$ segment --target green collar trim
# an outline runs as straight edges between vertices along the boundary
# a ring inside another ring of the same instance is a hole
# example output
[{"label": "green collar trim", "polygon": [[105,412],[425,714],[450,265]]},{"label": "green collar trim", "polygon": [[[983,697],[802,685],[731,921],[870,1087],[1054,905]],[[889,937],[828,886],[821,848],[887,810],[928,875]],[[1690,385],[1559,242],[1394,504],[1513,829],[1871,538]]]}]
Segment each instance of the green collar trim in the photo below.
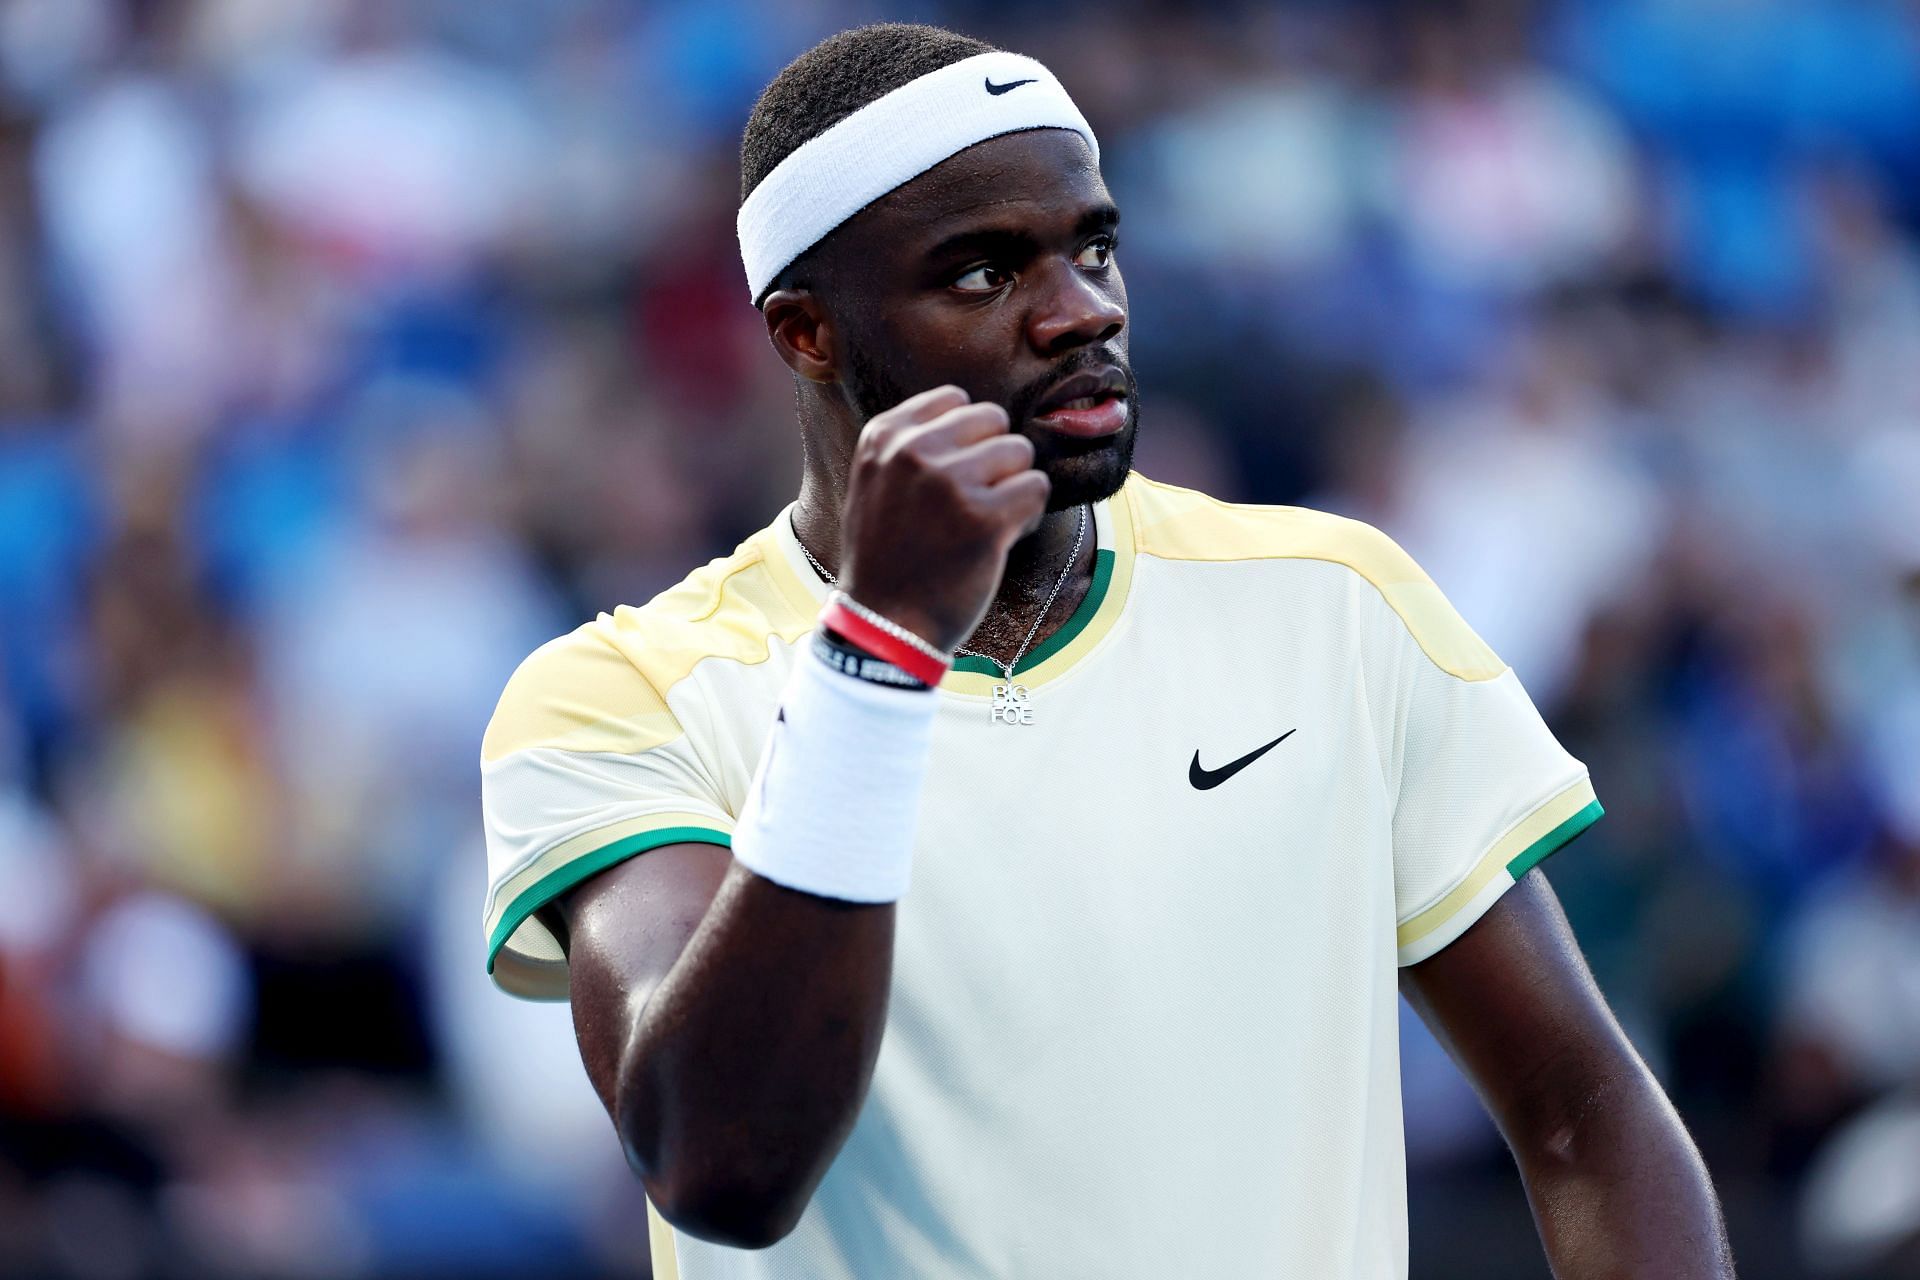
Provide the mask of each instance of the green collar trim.
[{"label": "green collar trim", "polygon": [[[1025,654],[1015,669],[1015,674],[1026,671],[1044,662],[1070,644],[1091,622],[1100,609],[1112,578],[1115,562],[1115,551],[1101,547],[1096,552],[1092,581],[1087,594],[1074,613],[1060,629]],[[963,654],[954,664],[955,671],[1000,677],[1003,671],[988,659]]]}]

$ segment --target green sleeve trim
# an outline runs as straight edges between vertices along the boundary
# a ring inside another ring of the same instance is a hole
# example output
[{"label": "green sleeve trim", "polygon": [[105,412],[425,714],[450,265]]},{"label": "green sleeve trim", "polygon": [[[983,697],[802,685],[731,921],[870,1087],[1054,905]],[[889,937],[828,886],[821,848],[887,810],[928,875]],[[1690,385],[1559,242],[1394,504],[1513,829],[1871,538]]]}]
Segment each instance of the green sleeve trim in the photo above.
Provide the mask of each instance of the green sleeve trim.
[{"label": "green sleeve trim", "polygon": [[675,843],[705,843],[731,848],[730,834],[715,829],[693,826],[676,826],[644,832],[627,837],[572,860],[532,884],[510,903],[489,940],[486,971],[491,975],[499,951],[523,922],[539,908],[591,876],[630,857],[663,845]]},{"label": "green sleeve trim", "polygon": [[1562,822],[1509,861],[1507,868],[1511,878],[1516,882],[1536,865],[1581,834],[1604,814],[1604,809],[1600,802],[1596,799]]}]

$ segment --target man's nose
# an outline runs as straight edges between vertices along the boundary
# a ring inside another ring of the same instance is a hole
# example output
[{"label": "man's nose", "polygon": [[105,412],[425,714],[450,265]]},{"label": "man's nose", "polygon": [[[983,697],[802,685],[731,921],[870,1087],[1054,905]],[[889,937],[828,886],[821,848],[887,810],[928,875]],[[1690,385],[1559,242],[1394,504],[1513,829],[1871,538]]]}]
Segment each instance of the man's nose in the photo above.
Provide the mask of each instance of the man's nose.
[{"label": "man's nose", "polygon": [[1029,317],[1029,338],[1040,353],[1052,355],[1081,346],[1107,341],[1119,334],[1126,324],[1126,310],[1118,297],[1101,282],[1070,262],[1052,263],[1044,276],[1044,289]]}]

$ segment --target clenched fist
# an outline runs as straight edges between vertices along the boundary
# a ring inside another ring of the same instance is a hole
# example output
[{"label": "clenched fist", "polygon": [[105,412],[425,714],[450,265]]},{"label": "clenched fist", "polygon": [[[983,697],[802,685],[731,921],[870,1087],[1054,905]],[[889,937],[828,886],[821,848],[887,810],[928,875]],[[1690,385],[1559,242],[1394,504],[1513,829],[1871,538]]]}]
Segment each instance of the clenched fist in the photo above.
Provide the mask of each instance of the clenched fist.
[{"label": "clenched fist", "polygon": [[949,651],[971,635],[997,591],[1012,544],[1039,526],[1052,485],[1045,474],[1033,468],[1035,451],[1028,439],[1011,433],[1008,413],[996,403],[972,403],[962,388],[945,386],[918,394],[869,420],[854,448],[841,530],[841,586],[852,598]]}]

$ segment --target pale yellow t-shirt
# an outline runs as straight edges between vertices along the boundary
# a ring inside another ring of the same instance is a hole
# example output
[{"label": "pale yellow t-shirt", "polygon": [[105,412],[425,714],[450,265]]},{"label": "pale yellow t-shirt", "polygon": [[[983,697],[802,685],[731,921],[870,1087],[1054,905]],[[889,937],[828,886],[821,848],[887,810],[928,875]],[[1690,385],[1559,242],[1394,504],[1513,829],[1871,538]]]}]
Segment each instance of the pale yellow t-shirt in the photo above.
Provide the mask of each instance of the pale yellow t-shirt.
[{"label": "pale yellow t-shirt", "polygon": [[[994,722],[991,666],[969,658],[943,682],[909,892],[900,903],[889,1021],[874,1080],[855,1129],[792,1235],[762,1252],[720,1248],[655,1222],[656,1273],[685,1280],[1217,1277],[1402,1280],[1408,1266],[1395,967],[1424,959],[1457,937],[1529,868],[1600,816],[1585,768],[1558,745],[1515,678],[1396,544],[1368,525],[1300,508],[1235,506],[1137,477],[1096,509],[1096,581],[1071,621],[1021,663],[1033,724]],[[621,608],[536,651],[510,681],[484,742],[489,964],[497,984],[519,996],[565,999],[566,962],[532,911],[594,872],[669,841],[728,842],[785,680],[826,594],[782,514],[767,529],[641,608]]]}]

